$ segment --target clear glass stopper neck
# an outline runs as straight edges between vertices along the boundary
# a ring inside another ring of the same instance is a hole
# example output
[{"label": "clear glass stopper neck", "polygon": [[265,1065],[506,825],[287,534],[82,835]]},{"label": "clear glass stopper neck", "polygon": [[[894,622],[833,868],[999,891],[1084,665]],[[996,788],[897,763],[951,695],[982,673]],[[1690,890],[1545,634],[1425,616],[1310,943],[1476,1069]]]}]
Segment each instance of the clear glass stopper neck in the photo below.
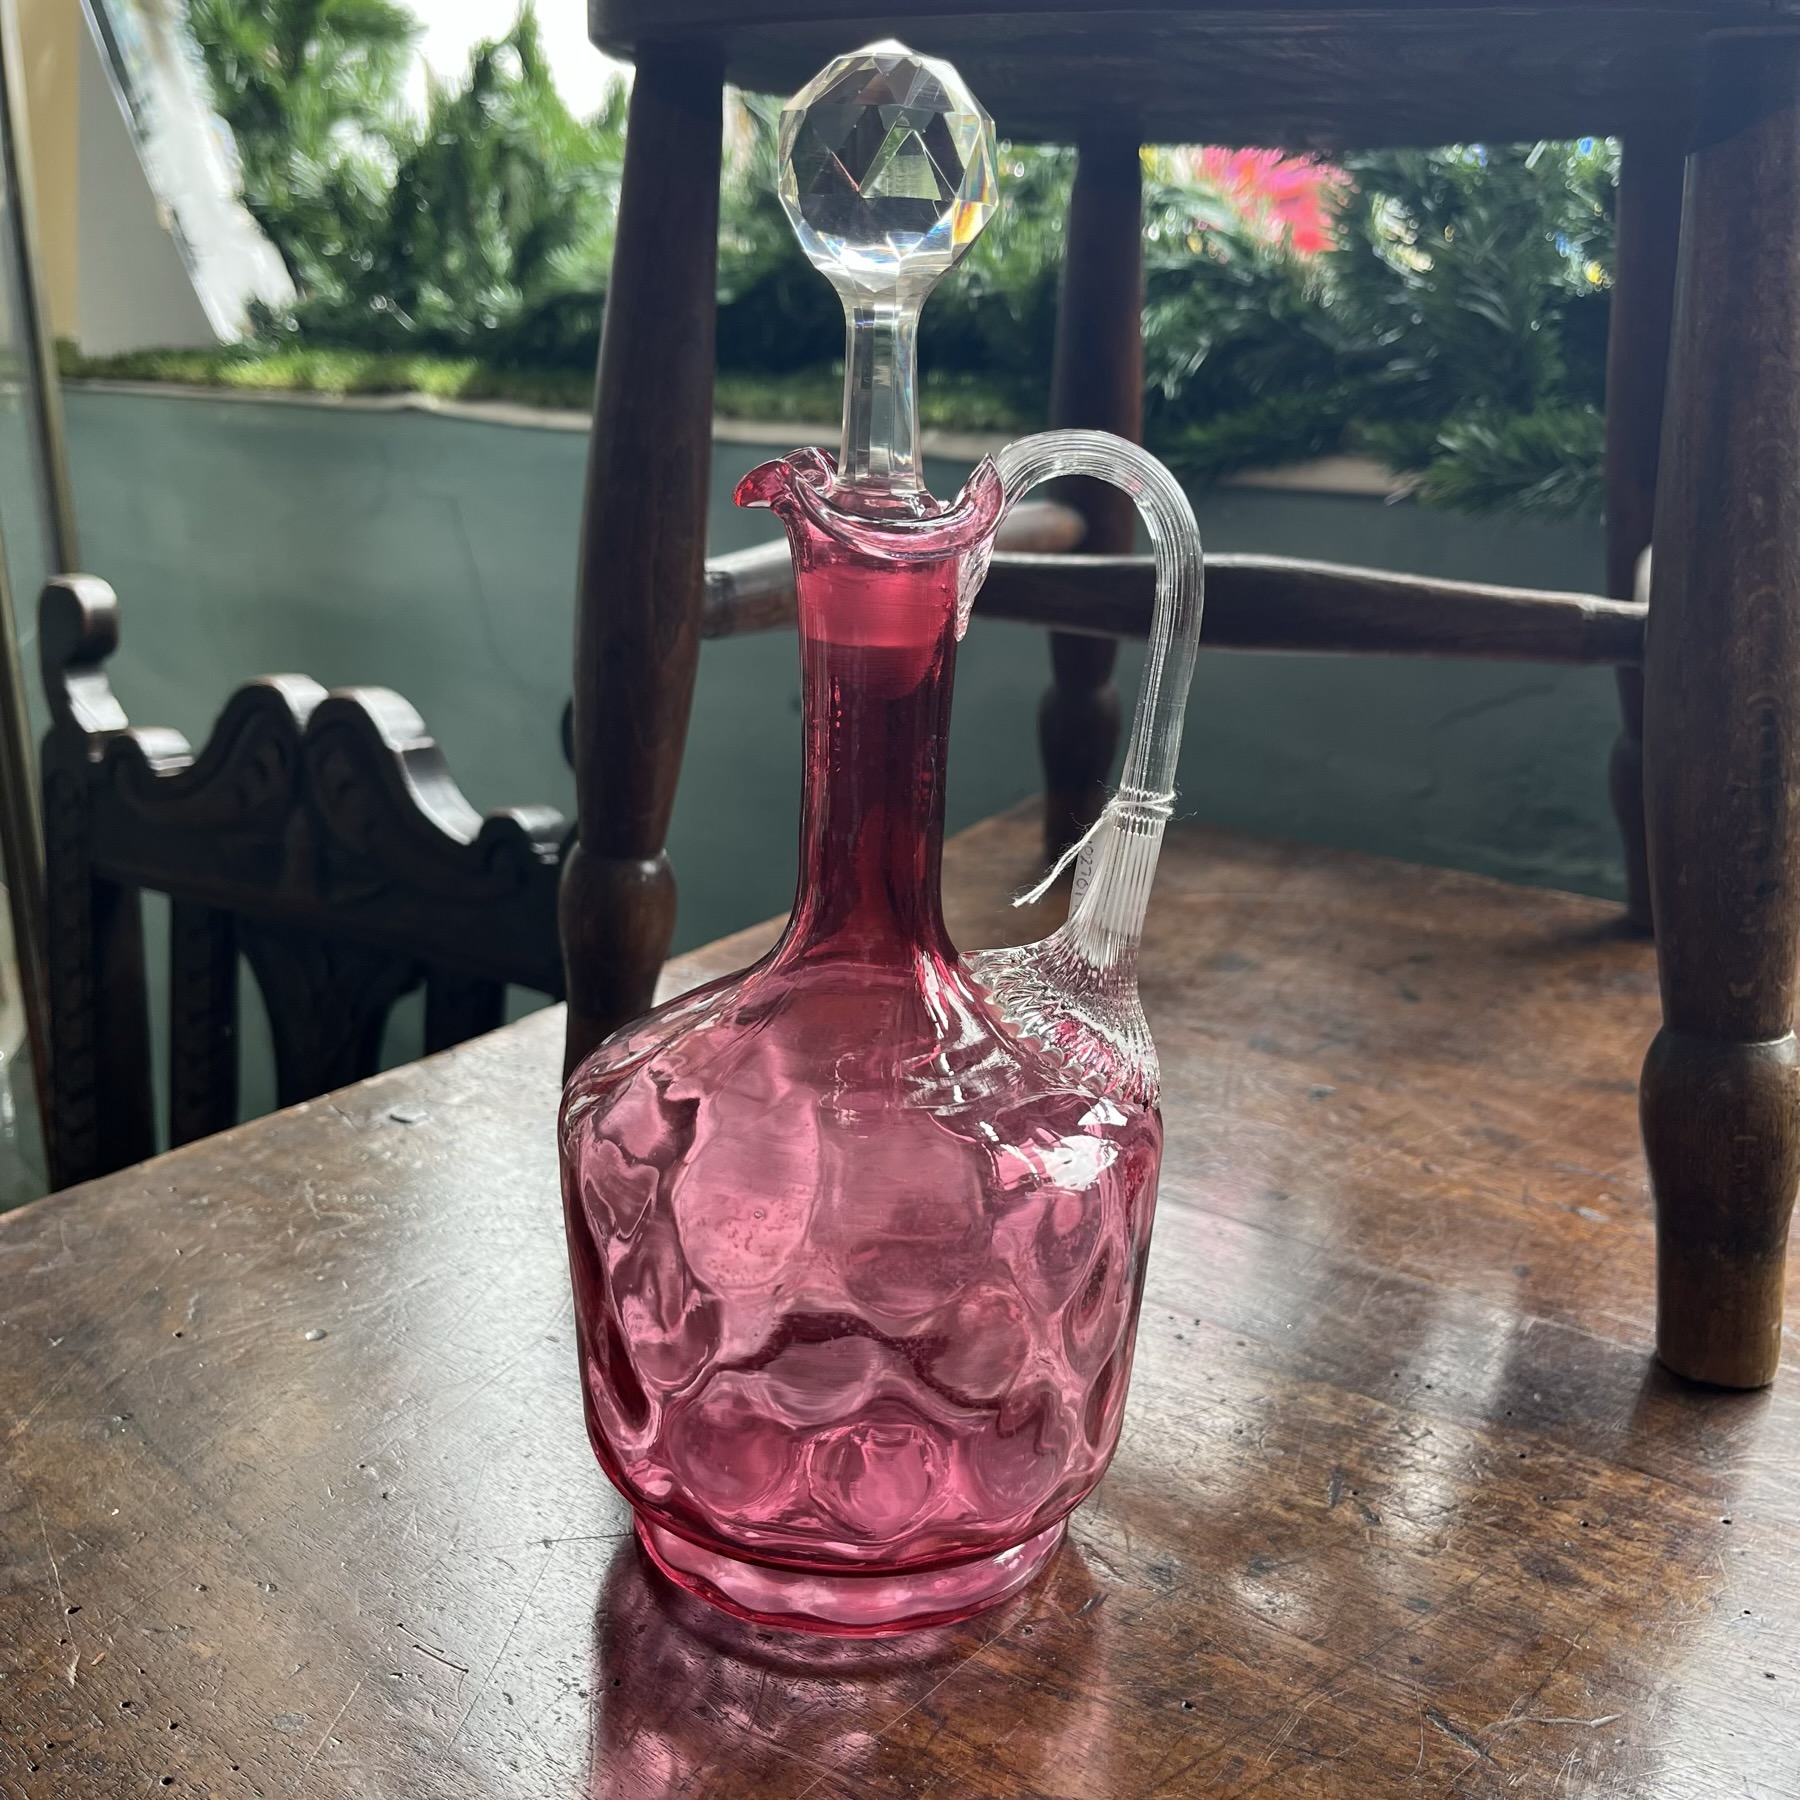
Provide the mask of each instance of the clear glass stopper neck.
[{"label": "clear glass stopper neck", "polygon": [[992,122],[951,66],[885,41],[833,61],[787,105],[780,118],[778,194],[805,253],[838,290],[846,309],[847,333],[841,474],[847,486],[873,498],[919,496],[916,342],[919,311],[933,286],[970,246],[998,205],[995,144]]},{"label": "clear glass stopper neck", "polygon": [[919,457],[919,431],[916,396],[918,308],[847,298],[844,402],[839,468],[842,485],[873,500],[883,496],[899,503],[924,493]]}]

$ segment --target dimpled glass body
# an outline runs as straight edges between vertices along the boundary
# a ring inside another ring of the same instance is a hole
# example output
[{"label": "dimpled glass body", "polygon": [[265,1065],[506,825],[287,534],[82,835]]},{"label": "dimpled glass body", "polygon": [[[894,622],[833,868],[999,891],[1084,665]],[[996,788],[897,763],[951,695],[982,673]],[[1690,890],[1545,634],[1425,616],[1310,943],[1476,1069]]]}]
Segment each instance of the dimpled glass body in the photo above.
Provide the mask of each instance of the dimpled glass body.
[{"label": "dimpled glass body", "polygon": [[599,1462],[633,1507],[646,1548],[671,1577],[728,1609],[765,1622],[851,1634],[890,1631],[962,1617],[1015,1592],[1054,1551],[1067,1516],[1105,1472],[1120,1430],[1160,1159],[1159,1113],[1004,1018],[946,936],[939,891],[947,728],[959,604],[970,557],[984,557],[1000,509],[996,482],[979,475],[954,509],[897,537],[904,554],[882,556],[876,523],[864,520],[854,548],[825,528],[830,463],[791,457],[748,476],[738,498],[775,507],[794,543],[804,672],[805,764],[800,880],[792,920],[776,948],[751,968],[669,1004],[601,1045],[568,1084],[560,1143],[587,1423]]}]

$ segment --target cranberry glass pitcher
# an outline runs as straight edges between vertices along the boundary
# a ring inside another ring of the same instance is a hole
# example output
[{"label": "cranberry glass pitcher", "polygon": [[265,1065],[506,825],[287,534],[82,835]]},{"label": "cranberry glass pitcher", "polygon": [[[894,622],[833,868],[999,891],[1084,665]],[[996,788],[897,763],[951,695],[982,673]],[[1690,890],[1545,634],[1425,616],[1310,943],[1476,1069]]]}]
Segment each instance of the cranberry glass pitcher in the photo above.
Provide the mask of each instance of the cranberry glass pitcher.
[{"label": "cranberry glass pitcher", "polygon": [[[563,1175],[588,1428],[602,1467],[632,1505],[646,1550],[676,1582],[743,1617],[797,1628],[864,1635],[953,1620],[1001,1600],[1034,1576],[1107,1466],[1120,1432],[1162,1147],[1156,1057],[1136,994],[1136,950],[1163,829],[1199,624],[1201,556],[1191,509],[1168,472],[1138,449],[1101,433],[1051,432],[1008,446],[943,506],[918,475],[914,348],[919,304],[984,225],[996,202],[993,126],[951,68],[885,43],[833,63],[782,114],[781,196],[806,251],[844,296],[848,327],[842,454],[800,450],[745,477],[739,504],[771,507],[788,531],[796,571],[804,678],[804,800],[798,896],[781,942],[755,966],[667,1005],[602,1044],[570,1079],[560,1120]],[[1149,528],[1158,578],[1152,641],[1121,788],[1077,851],[1069,921],[1042,942],[963,957],[947,937],[939,891],[948,715],[956,650],[1005,510],[1039,481],[1068,474],[1099,476],[1131,491]]]}]

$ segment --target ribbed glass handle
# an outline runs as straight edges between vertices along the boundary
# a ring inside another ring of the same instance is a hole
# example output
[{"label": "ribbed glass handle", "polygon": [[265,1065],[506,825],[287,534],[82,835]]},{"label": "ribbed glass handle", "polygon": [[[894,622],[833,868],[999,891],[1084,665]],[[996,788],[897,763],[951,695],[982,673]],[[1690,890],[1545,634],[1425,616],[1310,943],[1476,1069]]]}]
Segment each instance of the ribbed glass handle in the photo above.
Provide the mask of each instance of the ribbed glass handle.
[{"label": "ribbed glass handle", "polygon": [[996,458],[1009,509],[1030,489],[1046,480],[1072,475],[1095,476],[1129,493],[1148,527],[1156,575],[1155,607],[1145,666],[1120,787],[1094,827],[1050,876],[1051,880],[1072,859],[1078,864],[1069,926],[1097,963],[1110,964],[1137,946],[1164,828],[1171,815],[1183,721],[1199,637],[1203,594],[1203,558],[1198,528],[1188,498],[1165,467],[1142,449],[1110,434],[1090,431],[1052,431],[1008,445]]},{"label": "ribbed glass handle", "polygon": [[[970,967],[1021,1030],[1055,1044],[1108,1081],[1150,1100],[1158,1089],[1157,1060],[1137,995],[1136,958],[1164,830],[1173,810],[1176,765],[1201,624],[1204,566],[1199,531],[1188,499],[1167,468],[1140,448],[1107,433],[1055,430],[1014,442],[995,457],[1008,508],[1042,481],[1072,475],[1099,478],[1129,493],[1145,522],[1153,551],[1157,591],[1149,644],[1121,783],[1094,826],[1024,899],[1038,898],[1072,861],[1076,869],[1068,921],[1056,933],[1036,944],[981,953],[969,959]],[[973,569],[969,601],[984,570]]]}]

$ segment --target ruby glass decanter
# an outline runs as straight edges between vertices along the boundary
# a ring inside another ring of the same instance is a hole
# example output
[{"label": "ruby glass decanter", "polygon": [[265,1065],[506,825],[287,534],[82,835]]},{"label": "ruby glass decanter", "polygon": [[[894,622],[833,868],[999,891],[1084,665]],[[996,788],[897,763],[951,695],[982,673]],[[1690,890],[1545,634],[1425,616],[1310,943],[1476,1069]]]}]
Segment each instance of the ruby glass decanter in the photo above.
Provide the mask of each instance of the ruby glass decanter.
[{"label": "ruby glass decanter", "polygon": [[[1107,1466],[1120,1432],[1161,1152],[1157,1062],[1136,993],[1136,950],[1164,826],[1199,625],[1201,556],[1191,508],[1162,465],[1118,438],[1073,430],[1031,436],[983,463],[951,504],[935,501],[919,478],[914,357],[919,306],[997,205],[994,128],[952,68],[887,42],[832,63],[781,115],[779,192],[804,249],[842,294],[848,323],[842,455],[802,449],[745,477],[738,503],[773,509],[792,542],[804,673],[804,796],[798,893],[785,935],[761,962],[659,1009],[600,1045],[568,1083],[559,1134],[587,1423],[600,1464],[632,1505],[643,1546],[674,1581],[741,1617],[789,1627],[861,1636],[950,1621],[1000,1601],[1034,1576]],[[1069,921],[1041,943],[961,957],[948,938],[939,900],[946,746],[953,660],[1003,512],[1035,483],[1073,473],[1111,480],[1132,493],[1152,538],[1158,585],[1152,640],[1121,787],[1076,853]]]}]

